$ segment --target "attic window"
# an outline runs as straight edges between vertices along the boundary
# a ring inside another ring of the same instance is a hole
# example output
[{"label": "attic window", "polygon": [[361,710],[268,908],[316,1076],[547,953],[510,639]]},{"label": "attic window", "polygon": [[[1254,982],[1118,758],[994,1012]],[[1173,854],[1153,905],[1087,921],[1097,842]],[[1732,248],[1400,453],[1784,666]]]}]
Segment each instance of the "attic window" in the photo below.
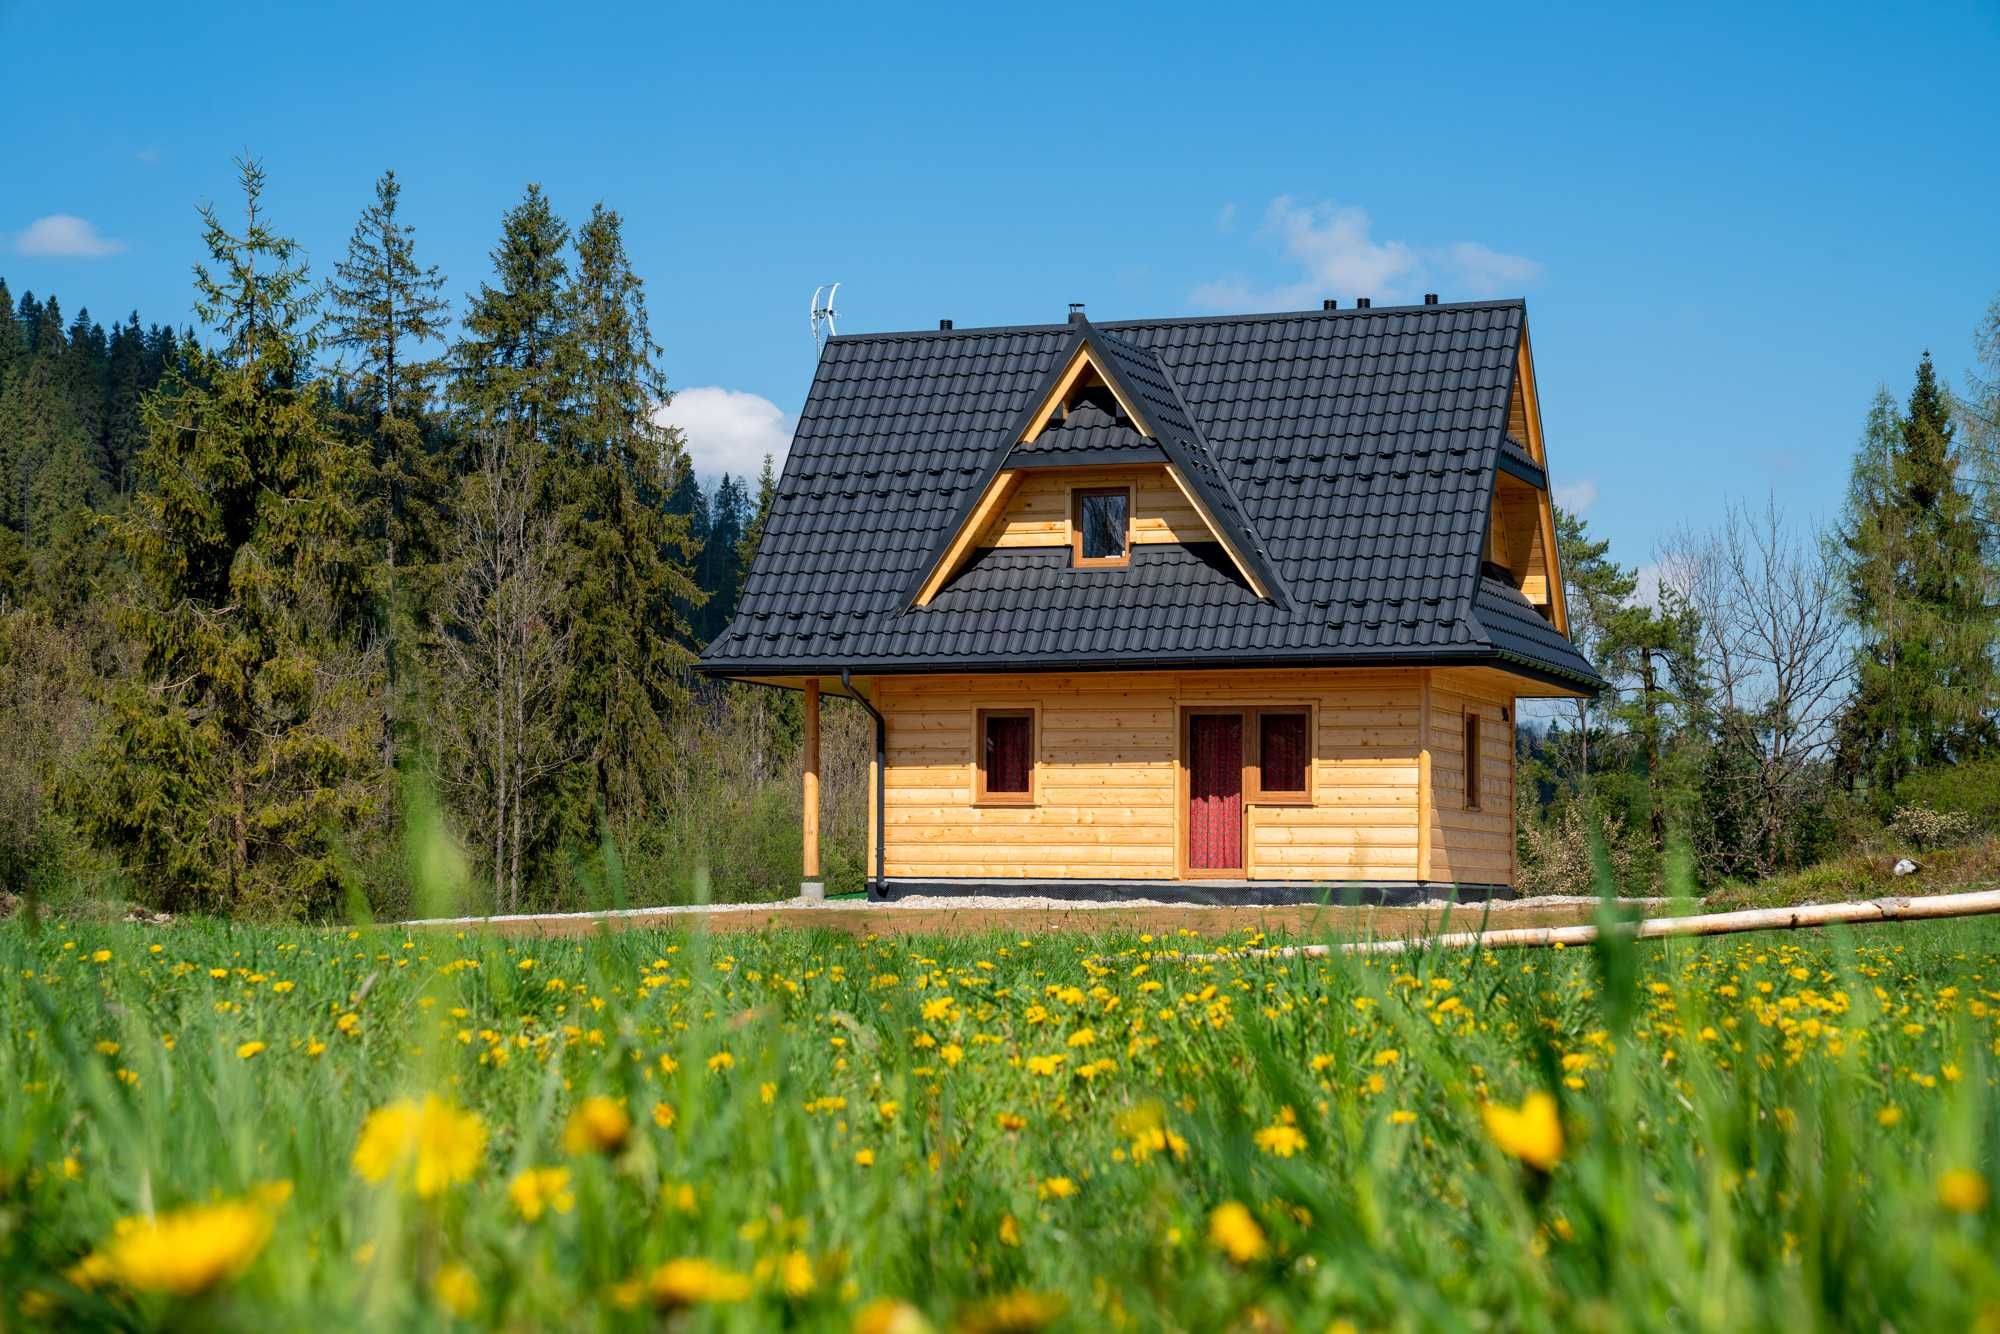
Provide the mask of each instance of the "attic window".
[{"label": "attic window", "polygon": [[1132,493],[1129,487],[1093,489],[1079,489],[1072,492],[1071,522],[1073,566],[1077,568],[1117,567],[1129,564]]}]

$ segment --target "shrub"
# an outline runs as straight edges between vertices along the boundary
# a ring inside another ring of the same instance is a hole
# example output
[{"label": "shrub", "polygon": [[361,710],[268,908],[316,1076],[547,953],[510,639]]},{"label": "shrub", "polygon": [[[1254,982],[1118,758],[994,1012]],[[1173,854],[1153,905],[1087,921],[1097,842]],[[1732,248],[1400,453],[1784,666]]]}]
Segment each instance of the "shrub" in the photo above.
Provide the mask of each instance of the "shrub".
[{"label": "shrub", "polygon": [[1956,765],[1922,770],[1897,785],[1893,798],[1898,807],[1924,807],[1939,813],[1963,815],[1968,821],[1967,831],[2000,832],[2000,756]]},{"label": "shrub", "polygon": [[1571,802],[1545,823],[1524,823],[1521,830],[1517,888],[1526,896],[1593,894],[1599,890],[1592,846],[1594,834],[1601,836],[1616,887],[1628,885],[1634,868],[1634,854],[1622,820],[1606,815],[1593,831],[1593,821],[1581,803]]},{"label": "shrub", "polygon": [[1895,812],[1890,826],[1893,831],[1923,851],[1964,841],[1973,831],[1974,821],[1971,815],[1961,810],[1940,811],[1924,805],[1900,806]]}]

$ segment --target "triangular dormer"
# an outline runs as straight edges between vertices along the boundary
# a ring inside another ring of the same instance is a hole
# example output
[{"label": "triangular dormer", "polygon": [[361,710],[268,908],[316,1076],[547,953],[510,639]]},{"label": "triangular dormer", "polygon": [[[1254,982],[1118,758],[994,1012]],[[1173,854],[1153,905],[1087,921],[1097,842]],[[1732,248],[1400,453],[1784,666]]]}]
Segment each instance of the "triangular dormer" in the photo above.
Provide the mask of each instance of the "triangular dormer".
[{"label": "triangular dormer", "polygon": [[[1123,513],[1128,541],[1213,542],[1257,598],[1289,607],[1288,599],[1236,495],[1189,414],[1168,371],[1156,356],[1077,319],[1069,346],[1017,425],[994,443],[989,468],[923,566],[921,577],[907,593],[909,606],[923,608],[982,548],[1002,544],[1074,545],[1078,566],[1124,562],[1088,558],[1079,533],[1115,513]],[[1108,493],[1126,488],[1126,500],[1086,512],[1083,493]]]}]

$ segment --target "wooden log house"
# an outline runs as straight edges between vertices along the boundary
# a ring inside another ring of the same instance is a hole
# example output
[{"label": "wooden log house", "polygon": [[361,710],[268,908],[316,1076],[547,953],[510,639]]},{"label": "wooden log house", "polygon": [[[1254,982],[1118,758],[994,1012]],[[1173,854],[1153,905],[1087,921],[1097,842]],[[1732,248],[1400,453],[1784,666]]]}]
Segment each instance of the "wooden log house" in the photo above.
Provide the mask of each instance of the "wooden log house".
[{"label": "wooden log house", "polygon": [[1521,699],[1594,693],[1603,683],[1569,641],[1525,305],[1517,300],[1445,304],[1094,324],[1077,311],[1057,325],[838,336],[826,343],[736,617],[700,660],[707,674],[805,691],[804,875],[818,881],[818,710],[826,693],[856,697],[877,722],[867,854],[872,894],[1005,891],[1255,902],[1330,896],[1373,901],[1510,895],[1515,877],[1514,727]]}]

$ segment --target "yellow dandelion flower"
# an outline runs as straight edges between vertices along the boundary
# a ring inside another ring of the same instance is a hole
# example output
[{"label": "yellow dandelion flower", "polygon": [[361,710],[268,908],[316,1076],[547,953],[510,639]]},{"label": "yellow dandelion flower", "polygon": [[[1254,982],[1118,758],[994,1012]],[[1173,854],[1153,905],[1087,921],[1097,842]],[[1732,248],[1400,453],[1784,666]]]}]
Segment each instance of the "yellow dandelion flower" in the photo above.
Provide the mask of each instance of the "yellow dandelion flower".
[{"label": "yellow dandelion flower", "polygon": [[1094,1044],[1096,1040],[1096,1035],[1093,1029],[1086,1027],[1071,1033],[1066,1040],[1066,1045],[1071,1048],[1077,1048],[1086,1047]]},{"label": "yellow dandelion flower", "polygon": [[932,1334],[933,1328],[920,1311],[909,1303],[890,1298],[879,1298],[866,1304],[856,1312],[851,1326],[852,1334]]},{"label": "yellow dandelion flower", "polygon": [[675,1124],[677,1117],[676,1111],[672,1104],[662,1101],[654,1103],[651,1114],[654,1122],[659,1128],[666,1129],[670,1128]]},{"label": "yellow dandelion flower", "polygon": [[250,1202],[234,1201],[187,1208],[148,1219],[125,1219],[118,1224],[110,1242],[101,1253],[101,1263],[85,1265],[87,1271],[110,1278],[132,1291],[191,1297],[244,1272],[262,1250],[274,1225],[269,1210]]},{"label": "yellow dandelion flower", "polygon": [[897,1116],[900,1110],[900,1103],[895,1100],[884,1100],[877,1105],[878,1115],[885,1121],[893,1121]]},{"label": "yellow dandelion flower", "polygon": [[1374,1058],[1374,1064],[1381,1068],[1399,1063],[1402,1055],[1398,1049],[1391,1048],[1378,1051]]},{"label": "yellow dandelion flower", "polygon": [[1040,1076],[1054,1076],[1068,1060],[1065,1053],[1033,1056],[1028,1059],[1027,1066],[1031,1073]]},{"label": "yellow dandelion flower", "polygon": [[676,1309],[705,1304],[731,1303],[744,1300],[751,1295],[751,1282],[748,1277],[702,1258],[684,1258],[668,1261],[648,1274],[646,1286],[655,1306],[664,1309]]},{"label": "yellow dandelion flower", "polygon": [[854,1158],[856,1165],[863,1167],[871,1167],[875,1164],[876,1156],[872,1148],[862,1148],[855,1153]]},{"label": "yellow dandelion flower", "polygon": [[1208,1221],[1210,1242],[1239,1264],[1248,1264],[1264,1257],[1268,1252],[1268,1244],[1262,1229],[1246,1206],[1236,1201],[1228,1201],[1213,1210]]},{"label": "yellow dandelion flower", "polygon": [[378,1184],[389,1179],[415,1190],[420,1197],[431,1198],[474,1175],[484,1154],[488,1132],[477,1114],[460,1110],[432,1094],[421,1101],[400,1099],[372,1112],[366,1120],[352,1160],[355,1171],[367,1181]]},{"label": "yellow dandelion flower", "polygon": [[1268,1154],[1288,1159],[1306,1147],[1306,1137],[1294,1125],[1281,1123],[1261,1128],[1255,1132],[1253,1139],[1259,1149]]},{"label": "yellow dandelion flower", "polygon": [[588,1097],[574,1109],[565,1128],[564,1144],[566,1151],[574,1155],[592,1152],[614,1154],[624,1147],[632,1127],[630,1115],[618,1101],[602,1094]]},{"label": "yellow dandelion flower", "polygon": [[1011,1248],[1018,1248],[1021,1243],[1020,1231],[1017,1219],[1010,1213],[1002,1216],[997,1232],[998,1239],[1002,1244]]},{"label": "yellow dandelion flower", "polygon": [[1901,1121],[1904,1112],[1898,1107],[1890,1105],[1877,1110],[1876,1119],[1878,1124],[1884,1127],[1893,1127]]},{"label": "yellow dandelion flower", "polygon": [[1390,1123],[1396,1125],[1404,1125],[1413,1124],[1418,1119],[1415,1112],[1404,1109],[1396,1109],[1390,1113]]},{"label": "yellow dandelion flower", "polygon": [[962,1334],[1030,1334],[1048,1327],[1061,1317],[1067,1305],[1059,1295],[1017,1291],[978,1304],[960,1314],[953,1327]]},{"label": "yellow dandelion flower", "polygon": [[1973,1214],[1985,1208],[1990,1198],[1990,1190],[1987,1182],[1977,1171],[1959,1168],[1945,1171],[1938,1179],[1936,1191],[1939,1204],[1946,1209],[1960,1214]]},{"label": "yellow dandelion flower", "polygon": [[780,1284],[787,1296],[795,1300],[803,1299],[813,1292],[817,1284],[816,1276],[810,1259],[803,1251],[795,1249],[786,1254],[780,1262],[778,1271]]},{"label": "yellow dandelion flower", "polygon": [[712,1072],[726,1071],[734,1067],[735,1059],[731,1053],[725,1050],[719,1051],[708,1058],[707,1063],[707,1069]]},{"label": "yellow dandelion flower", "polygon": [[102,964],[108,962],[112,959],[112,952],[105,948],[99,948],[92,953],[90,958],[93,963]]},{"label": "yellow dandelion flower", "polygon": [[239,1059],[248,1061],[266,1050],[267,1046],[263,1041],[251,1040],[240,1044],[235,1051]]},{"label": "yellow dandelion flower", "polygon": [[465,1264],[454,1262],[443,1266],[436,1275],[433,1285],[433,1292],[440,1306],[452,1315],[461,1319],[469,1318],[478,1310],[480,1302],[480,1288],[471,1270]]},{"label": "yellow dandelion flower", "polygon": [[1072,1179],[1066,1176],[1057,1176],[1043,1180],[1038,1186],[1038,1197],[1044,1200],[1053,1199],[1066,1199],[1072,1197],[1077,1193],[1078,1187]]},{"label": "yellow dandelion flower", "polygon": [[763,1105],[768,1106],[773,1105],[777,1092],[777,1083],[767,1081],[760,1084],[759,1089],[760,1100]]},{"label": "yellow dandelion flower", "polygon": [[964,1056],[964,1050],[958,1043],[949,1043],[940,1048],[939,1054],[947,1067],[954,1068],[961,1062]]},{"label": "yellow dandelion flower", "polygon": [[524,1221],[535,1222],[550,1210],[560,1214],[568,1214],[574,1206],[570,1169],[562,1167],[525,1169],[509,1182],[507,1194]]},{"label": "yellow dandelion flower", "polygon": [[1538,1091],[1528,1095],[1518,1110],[1489,1102],[1482,1110],[1488,1134],[1502,1151],[1544,1172],[1549,1171],[1560,1161],[1564,1150],[1564,1139],[1556,1103],[1550,1094]]}]

